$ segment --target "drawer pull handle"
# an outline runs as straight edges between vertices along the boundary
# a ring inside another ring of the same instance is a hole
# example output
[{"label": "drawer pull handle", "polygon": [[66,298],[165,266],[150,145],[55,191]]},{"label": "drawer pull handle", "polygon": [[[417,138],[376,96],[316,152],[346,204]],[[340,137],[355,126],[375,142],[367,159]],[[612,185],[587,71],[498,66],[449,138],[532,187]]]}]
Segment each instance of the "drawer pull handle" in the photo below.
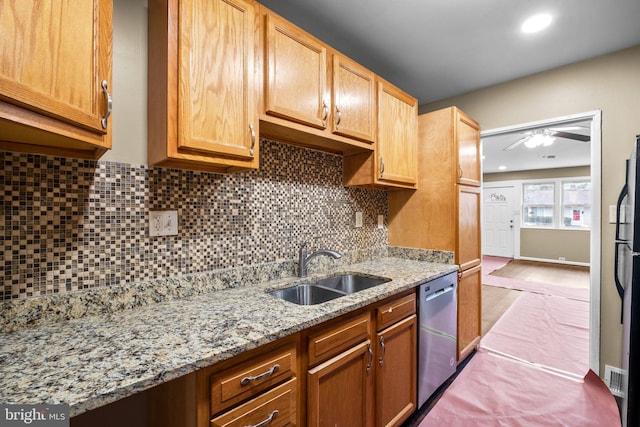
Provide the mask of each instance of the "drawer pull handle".
[{"label": "drawer pull handle", "polygon": [[266,419],[259,423],[252,426],[246,426],[249,427],[263,427],[269,424],[277,416],[279,412],[278,410],[274,410]]},{"label": "drawer pull handle", "polygon": [[387,312],[388,313],[392,313],[393,311],[393,307],[390,307]]},{"label": "drawer pull handle", "polygon": [[256,376],[251,376],[245,377],[240,381],[241,386],[244,386],[248,384],[253,381],[257,381],[272,375],[280,368],[279,364],[275,364],[272,368],[265,372]]}]

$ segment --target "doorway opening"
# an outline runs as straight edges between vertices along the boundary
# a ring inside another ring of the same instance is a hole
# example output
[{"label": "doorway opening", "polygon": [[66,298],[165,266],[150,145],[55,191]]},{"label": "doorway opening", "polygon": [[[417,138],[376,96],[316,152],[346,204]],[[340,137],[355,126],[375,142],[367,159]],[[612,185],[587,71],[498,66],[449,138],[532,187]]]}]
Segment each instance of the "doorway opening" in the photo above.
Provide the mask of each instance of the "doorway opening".
[{"label": "doorway opening", "polygon": [[[600,320],[601,194],[601,111],[594,111],[481,131],[483,159],[483,184],[482,195],[483,201],[482,226],[483,254],[515,259],[551,262],[589,267],[589,368],[599,375]],[[563,242],[570,238],[578,241],[570,245],[584,252],[572,250],[569,258],[551,242],[559,236]],[[591,198],[588,202],[575,195],[585,193],[586,187]]]}]

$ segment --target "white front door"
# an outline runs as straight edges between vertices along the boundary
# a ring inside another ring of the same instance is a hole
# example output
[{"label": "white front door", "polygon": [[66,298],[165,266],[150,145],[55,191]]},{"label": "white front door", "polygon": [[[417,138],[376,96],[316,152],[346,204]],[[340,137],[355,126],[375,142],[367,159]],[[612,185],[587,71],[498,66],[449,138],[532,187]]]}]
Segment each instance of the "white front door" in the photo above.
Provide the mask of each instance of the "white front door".
[{"label": "white front door", "polygon": [[483,188],[483,215],[482,232],[483,254],[510,258],[514,258],[514,233],[515,229],[514,218],[514,187],[503,187]]}]

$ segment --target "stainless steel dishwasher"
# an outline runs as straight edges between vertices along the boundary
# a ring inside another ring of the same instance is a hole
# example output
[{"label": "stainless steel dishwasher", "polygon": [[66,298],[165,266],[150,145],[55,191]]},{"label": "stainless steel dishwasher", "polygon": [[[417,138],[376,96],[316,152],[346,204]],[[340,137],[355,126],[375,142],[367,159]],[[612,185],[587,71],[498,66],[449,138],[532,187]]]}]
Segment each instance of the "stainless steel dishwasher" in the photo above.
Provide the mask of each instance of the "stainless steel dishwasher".
[{"label": "stainless steel dishwasher", "polygon": [[457,279],[457,272],[444,276],[420,285],[419,298],[418,393],[419,408],[423,405],[428,399],[456,370],[456,363],[457,341],[456,337],[457,327],[457,299],[456,295]]}]

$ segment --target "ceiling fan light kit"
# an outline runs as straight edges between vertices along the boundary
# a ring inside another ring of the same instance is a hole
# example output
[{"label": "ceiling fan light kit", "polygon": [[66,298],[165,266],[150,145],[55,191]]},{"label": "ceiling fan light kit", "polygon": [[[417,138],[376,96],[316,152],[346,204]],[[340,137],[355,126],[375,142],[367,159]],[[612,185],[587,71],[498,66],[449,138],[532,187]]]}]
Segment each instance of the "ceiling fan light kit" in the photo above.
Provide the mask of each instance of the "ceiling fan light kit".
[{"label": "ceiling fan light kit", "polygon": [[549,134],[545,132],[535,132],[524,141],[524,145],[528,148],[535,148],[541,146],[546,147],[552,145],[555,140],[555,138]]}]

